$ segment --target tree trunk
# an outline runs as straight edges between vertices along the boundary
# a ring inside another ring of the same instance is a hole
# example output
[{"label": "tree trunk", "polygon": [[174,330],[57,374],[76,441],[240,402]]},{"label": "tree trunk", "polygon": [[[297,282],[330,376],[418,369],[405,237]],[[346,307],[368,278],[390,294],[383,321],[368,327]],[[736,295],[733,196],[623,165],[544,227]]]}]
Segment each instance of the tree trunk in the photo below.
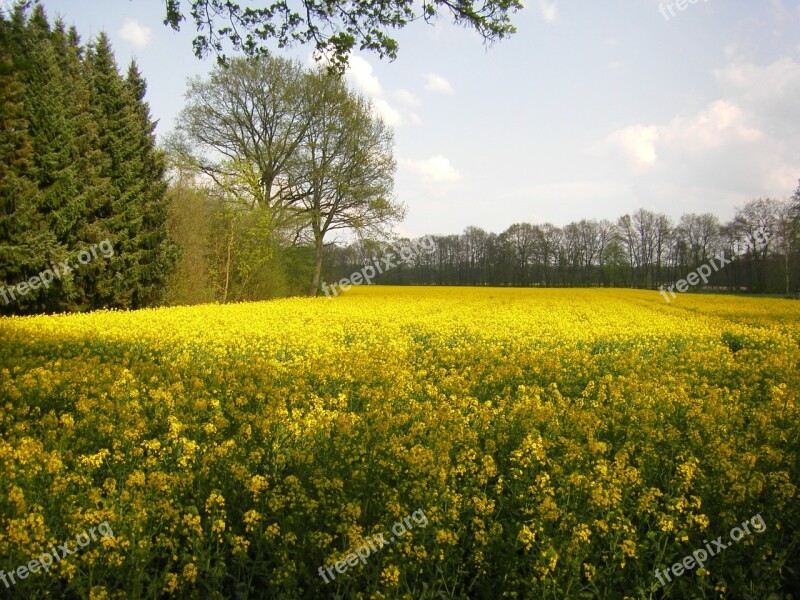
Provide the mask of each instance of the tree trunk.
[{"label": "tree trunk", "polygon": [[314,270],[310,287],[309,294],[311,296],[316,296],[318,292],[320,283],[322,265],[323,263],[323,239],[321,235],[319,236],[315,235],[315,259]]},{"label": "tree trunk", "polygon": [[788,296],[790,292],[789,259],[790,252],[789,253],[788,243],[785,253],[785,273],[786,295]]},{"label": "tree trunk", "polygon": [[225,282],[223,294],[223,298],[222,305],[226,304],[228,295],[230,274],[232,258],[232,251],[233,237],[234,233],[232,229],[230,235],[228,242],[225,273]]}]

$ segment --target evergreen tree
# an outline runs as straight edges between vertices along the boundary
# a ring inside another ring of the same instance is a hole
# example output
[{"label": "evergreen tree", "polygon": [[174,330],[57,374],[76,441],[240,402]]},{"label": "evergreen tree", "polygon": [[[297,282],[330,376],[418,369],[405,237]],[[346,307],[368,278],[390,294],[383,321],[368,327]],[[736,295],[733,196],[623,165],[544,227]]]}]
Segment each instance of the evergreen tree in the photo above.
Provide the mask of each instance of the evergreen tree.
[{"label": "evergreen tree", "polygon": [[137,147],[141,164],[139,181],[142,185],[143,199],[143,211],[142,228],[139,232],[139,246],[143,252],[142,277],[139,283],[141,291],[136,304],[149,305],[164,299],[169,276],[173,272],[179,256],[178,248],[169,235],[168,230],[169,210],[168,185],[165,178],[166,158],[163,152],[157,148],[155,133],[156,122],[151,119],[149,106],[144,99],[148,87],[135,62],[132,59],[127,73],[126,84],[134,102],[133,109],[138,121],[137,136],[139,140]]},{"label": "evergreen tree", "polygon": [[12,23],[0,15],[0,285],[5,284],[0,290],[6,297],[0,297],[0,313],[10,313],[15,309],[5,285],[15,285],[26,276],[28,266],[34,259],[29,246],[25,244],[26,234],[39,228],[40,221],[36,209],[37,189],[30,176],[33,149],[24,112],[24,89],[15,60],[17,55],[12,50],[13,42]]},{"label": "evergreen tree", "polygon": [[153,131],[156,124],[150,118],[148,105],[143,100],[146,85],[134,64],[126,81],[121,77],[107,35],[101,33],[89,50],[87,58],[91,71],[92,103],[99,129],[99,147],[110,160],[101,170],[101,175],[110,181],[106,200],[97,210],[98,228],[106,230],[115,250],[111,268],[116,285],[103,300],[103,304],[134,308],[150,305],[161,299],[168,276],[176,261],[176,252],[167,238],[167,208],[164,158],[156,148]]},{"label": "evergreen tree", "polygon": [[[103,203],[108,191],[109,182],[102,174],[102,170],[109,160],[99,148],[98,129],[91,106],[91,97],[80,39],[75,29],[66,30],[63,22],[57,21],[52,38],[57,64],[65,85],[67,123],[70,144],[68,148],[69,165],[66,170],[71,194],[63,199],[58,220],[51,224],[61,243],[68,247],[72,255],[106,239],[107,234],[92,217],[93,212]],[[109,258],[93,260],[77,269],[74,274],[76,292],[68,308],[75,310],[84,310],[103,306],[114,284],[107,267]]]},{"label": "evergreen tree", "polygon": [[[0,192],[0,284],[13,287],[64,261],[75,267],[74,272],[58,274],[51,282],[6,301],[0,295],[0,312],[19,313],[85,310],[102,307],[138,308],[160,301],[177,254],[167,235],[167,207],[164,156],[155,148],[154,124],[144,97],[147,86],[136,65],[132,64],[125,79],[120,75],[108,38],[102,33],[86,52],[74,27],[68,30],[60,20],[51,28],[42,7],[26,2],[17,4],[9,18],[0,15]],[[112,257],[96,254],[87,262],[75,265],[80,252],[107,239],[115,249]]]},{"label": "evergreen tree", "polygon": [[[3,223],[1,228],[2,262],[0,266],[3,284],[15,287],[48,268],[49,262],[63,260],[65,251],[51,227],[51,214],[58,209],[58,199],[61,193],[61,171],[66,161],[63,152],[64,136],[63,102],[57,69],[49,38],[50,30],[42,8],[38,6],[29,20],[26,5],[17,4],[9,21],[2,19],[3,77],[4,84],[3,105],[4,160],[4,171],[2,179]],[[67,279],[21,293],[7,292],[10,298],[3,296],[2,311],[24,313],[58,309],[58,297],[68,293],[71,281]]]},{"label": "evergreen tree", "polygon": [[110,274],[116,285],[107,289],[107,295],[97,299],[100,303],[118,307],[131,308],[135,284],[139,280],[138,267],[139,260],[134,242],[136,232],[141,226],[141,215],[137,214],[134,188],[137,184],[135,176],[136,169],[132,163],[135,159],[135,153],[132,148],[136,122],[130,103],[126,101],[126,90],[118,69],[107,35],[102,32],[88,50],[86,61],[91,93],[91,104],[95,121],[98,127],[98,146],[107,159],[100,169],[101,176],[109,182],[106,193],[90,215],[96,229],[112,242],[115,252],[110,262]]}]

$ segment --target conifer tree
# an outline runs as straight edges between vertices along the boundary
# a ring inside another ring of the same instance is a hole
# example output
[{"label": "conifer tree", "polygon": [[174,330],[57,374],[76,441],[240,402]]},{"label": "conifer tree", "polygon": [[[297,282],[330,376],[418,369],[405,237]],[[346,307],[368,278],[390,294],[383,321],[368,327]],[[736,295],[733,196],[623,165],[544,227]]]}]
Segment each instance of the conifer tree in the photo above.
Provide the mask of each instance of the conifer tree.
[{"label": "conifer tree", "polygon": [[[14,285],[26,275],[26,267],[36,258],[24,242],[28,232],[39,229],[36,208],[37,189],[30,175],[32,164],[32,142],[28,133],[28,125],[24,112],[24,89],[16,62],[16,53],[12,52],[13,38],[12,23],[0,16],[0,122],[0,285]],[[6,299],[0,298],[0,313],[9,313],[15,310],[4,286],[0,290],[6,294]]]},{"label": "conifer tree", "polygon": [[139,244],[144,262],[140,282],[141,292],[136,304],[147,305],[163,300],[169,275],[173,272],[179,253],[177,247],[168,234],[169,207],[168,186],[165,176],[166,166],[166,157],[156,144],[155,129],[157,122],[152,120],[148,104],[144,99],[148,87],[135,62],[132,59],[127,72],[126,84],[133,101],[133,109],[138,121],[137,137],[140,141],[137,145],[142,168],[139,177],[143,194],[142,229],[138,231]]},{"label": "conifer tree", "polygon": [[153,131],[156,125],[150,118],[148,105],[143,100],[146,85],[134,64],[127,81],[121,77],[107,35],[101,33],[89,50],[87,58],[91,71],[92,102],[99,133],[99,147],[110,160],[101,170],[101,175],[110,182],[107,197],[97,213],[98,227],[106,231],[115,248],[115,255],[111,262],[112,271],[117,287],[109,290],[103,304],[134,308],[150,305],[162,298],[166,279],[174,265],[176,254],[167,238],[166,222],[167,218],[165,171],[163,155],[157,150]]},{"label": "conifer tree", "polygon": [[[9,96],[4,95],[4,112],[11,118],[6,122],[10,135],[16,135],[17,151],[21,153],[7,181],[3,176],[3,186],[10,194],[5,201],[3,236],[0,240],[2,247],[2,282],[8,286],[20,284],[47,268],[49,262],[64,259],[65,251],[51,225],[53,212],[57,210],[62,186],[62,170],[67,162],[63,149],[66,142],[62,91],[50,39],[50,30],[42,8],[38,6],[28,19],[25,5],[16,5],[9,21],[3,21],[3,53],[9,73]],[[42,286],[17,294],[10,292],[11,300],[2,298],[2,308],[7,312],[25,313],[58,308],[58,298],[69,295],[71,281],[67,278],[46,287]]]},{"label": "conifer tree", "polygon": [[98,131],[98,146],[107,159],[100,169],[100,176],[109,182],[105,194],[94,208],[91,219],[96,229],[111,241],[116,253],[110,262],[110,273],[117,285],[108,289],[105,297],[97,299],[104,304],[127,308],[132,306],[135,283],[139,279],[138,268],[139,259],[134,242],[135,233],[141,226],[141,215],[137,214],[134,188],[137,184],[135,177],[136,168],[131,164],[135,159],[135,153],[131,146],[136,124],[134,113],[125,97],[126,89],[120,76],[108,37],[104,32],[89,47],[86,60],[91,93],[91,104]]},{"label": "conifer tree", "polygon": [[[67,124],[70,144],[67,151],[69,162],[64,178],[68,178],[70,194],[63,199],[58,220],[53,222],[52,226],[60,242],[67,247],[72,255],[106,239],[106,233],[97,223],[92,214],[108,194],[108,179],[102,176],[102,170],[108,159],[99,148],[98,129],[91,106],[91,95],[79,36],[74,28],[67,31],[62,21],[57,21],[52,38],[57,65],[63,79]],[[68,309],[79,310],[102,307],[114,284],[107,267],[110,259],[105,257],[90,262],[74,272],[75,292]]]},{"label": "conifer tree", "polygon": [[167,206],[164,156],[155,146],[154,125],[144,98],[147,84],[134,63],[124,79],[120,74],[107,36],[103,34],[85,51],[76,30],[59,21],[52,28],[40,4],[30,11],[30,3],[17,3],[9,18],[0,15],[0,195],[0,283],[12,287],[63,261],[74,261],[78,253],[107,239],[113,245],[114,256],[96,256],[70,273],[59,275],[47,286],[40,286],[7,304],[0,296],[0,312],[26,313],[83,310],[104,307],[135,308],[160,302],[178,253],[167,235]]}]

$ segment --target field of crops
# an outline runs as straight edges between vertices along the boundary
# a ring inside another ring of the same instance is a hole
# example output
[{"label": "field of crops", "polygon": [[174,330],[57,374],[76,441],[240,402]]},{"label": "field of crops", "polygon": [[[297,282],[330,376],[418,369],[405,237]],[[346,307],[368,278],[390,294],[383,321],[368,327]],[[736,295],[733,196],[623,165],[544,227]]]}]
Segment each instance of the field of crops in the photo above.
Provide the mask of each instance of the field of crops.
[{"label": "field of crops", "polygon": [[[800,591],[800,303],[786,300],[684,295],[667,304],[657,292],[617,290],[563,290],[361,287],[338,298],[0,320],[0,570],[18,575],[0,586],[0,594],[26,598],[545,598],[797,598]],[[726,546],[680,575],[663,571],[720,538]],[[19,576],[17,569],[71,539],[76,552]],[[113,532],[76,549],[76,536],[103,523]],[[758,515],[763,524],[733,543],[729,531]]]}]

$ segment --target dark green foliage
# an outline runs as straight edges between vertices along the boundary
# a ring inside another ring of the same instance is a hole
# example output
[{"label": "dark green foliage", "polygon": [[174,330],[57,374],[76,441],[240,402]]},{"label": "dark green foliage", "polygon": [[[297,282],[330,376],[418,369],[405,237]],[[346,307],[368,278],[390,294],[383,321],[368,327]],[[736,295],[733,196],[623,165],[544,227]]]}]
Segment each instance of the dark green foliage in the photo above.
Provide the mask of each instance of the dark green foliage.
[{"label": "dark green foliage", "polygon": [[[0,311],[4,314],[88,310],[102,307],[135,308],[158,302],[175,261],[175,250],[167,240],[164,159],[155,146],[154,127],[144,96],[146,85],[136,66],[132,64],[126,80],[121,76],[105,33],[86,49],[82,46],[77,32],[58,21],[51,27],[41,5],[29,10],[28,3],[16,4],[9,18],[0,17],[0,85],[3,91],[0,113],[0,151],[2,158],[0,185],[0,282],[8,289],[66,260],[75,269],[8,301],[0,297]],[[113,255],[99,254],[81,265],[77,255],[106,240],[113,245]]]}]

